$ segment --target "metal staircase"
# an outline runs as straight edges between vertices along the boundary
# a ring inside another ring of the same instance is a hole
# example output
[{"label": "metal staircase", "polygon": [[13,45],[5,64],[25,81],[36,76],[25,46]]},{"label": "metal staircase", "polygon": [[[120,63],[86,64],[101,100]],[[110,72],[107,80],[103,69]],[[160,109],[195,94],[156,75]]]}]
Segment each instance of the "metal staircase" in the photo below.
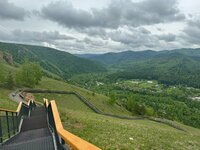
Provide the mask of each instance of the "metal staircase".
[{"label": "metal staircase", "polygon": [[[101,149],[88,142],[65,130],[63,127],[55,101],[50,101],[50,102],[46,99],[44,99],[44,105],[36,101],[29,100],[27,105],[21,101],[16,111],[4,109],[0,109],[0,150],[70,150],[99,150]],[[38,104],[36,107],[36,103]]]},{"label": "metal staircase", "polygon": [[21,128],[20,133],[15,136],[9,140],[5,142],[1,148],[0,149],[5,150],[53,150],[55,149],[52,135],[48,127],[46,110],[45,109],[44,107],[34,107],[30,113],[30,117],[23,119],[23,122]]}]

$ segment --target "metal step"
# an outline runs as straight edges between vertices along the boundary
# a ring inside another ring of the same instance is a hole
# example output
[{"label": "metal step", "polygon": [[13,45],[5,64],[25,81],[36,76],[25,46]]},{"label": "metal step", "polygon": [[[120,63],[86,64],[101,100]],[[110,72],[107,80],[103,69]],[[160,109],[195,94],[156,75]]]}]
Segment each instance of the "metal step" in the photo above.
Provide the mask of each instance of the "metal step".
[{"label": "metal step", "polygon": [[53,144],[53,140],[52,136],[48,136],[48,137],[39,138],[25,142],[23,142],[15,144],[5,145],[0,148],[0,150],[53,150],[55,149]]},{"label": "metal step", "polygon": [[3,144],[0,148],[0,150],[51,150],[55,149],[54,146],[53,138],[48,127],[46,110],[45,109],[44,107],[36,107],[34,110],[33,109],[29,118],[25,118],[23,121],[20,133],[13,137]]},{"label": "metal step", "polygon": [[51,136],[51,134],[48,128],[41,128],[43,129],[29,130],[31,131],[22,132],[12,138],[3,144],[5,145],[14,144],[26,141],[33,140],[39,138],[48,137],[46,136]]},{"label": "metal step", "polygon": [[46,115],[46,111],[44,107],[36,107],[35,110],[32,110],[31,115],[31,117],[37,116]]},{"label": "metal step", "polygon": [[29,118],[25,118],[23,121],[22,127],[21,128],[21,132],[27,131],[30,130],[38,129],[43,128],[47,128],[48,126],[47,119],[47,115],[44,107],[36,107],[35,110],[34,109],[31,113],[31,116]]}]

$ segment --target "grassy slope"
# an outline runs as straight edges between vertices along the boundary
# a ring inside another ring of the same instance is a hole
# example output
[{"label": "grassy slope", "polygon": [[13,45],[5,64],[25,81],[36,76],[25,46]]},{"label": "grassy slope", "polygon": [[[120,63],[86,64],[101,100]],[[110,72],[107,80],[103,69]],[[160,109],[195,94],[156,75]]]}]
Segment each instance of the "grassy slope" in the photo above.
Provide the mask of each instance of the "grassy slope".
[{"label": "grassy slope", "polygon": [[131,115],[131,113],[130,113],[123,108],[120,107],[116,105],[113,106],[109,105],[108,101],[108,97],[105,96],[100,94],[96,94],[93,96],[92,92],[79,87],[75,86],[59,81],[58,81],[51,79],[47,78],[43,78],[40,84],[36,88],[46,89],[57,90],[72,91],[76,91],[80,93],[80,94],[86,98],[95,106],[102,111],[108,113],[116,114],[121,115]]},{"label": "grassy slope", "polygon": [[[56,99],[61,117],[63,123],[65,128],[71,132],[96,145],[104,149],[124,149],[128,150],[137,149],[199,149],[200,145],[200,130],[196,129],[186,126],[180,125],[188,132],[183,132],[170,127],[166,125],[146,120],[138,120],[132,121],[117,119],[96,114],[92,112],[80,101],[76,97],[72,95],[48,94],[36,94],[36,98],[41,101],[43,97],[51,99]],[[42,82],[37,88],[51,89],[58,90],[77,91],[87,98],[92,103],[100,109],[105,112],[123,115],[130,115],[128,112],[117,106],[110,106],[107,102],[108,98],[105,96],[97,94],[96,93],[94,97],[91,92],[81,88],[59,81],[51,80],[53,79],[43,78]],[[12,109],[17,109],[17,104],[9,99],[8,96],[11,91],[0,88],[0,107]],[[13,70],[12,66],[9,70]]]},{"label": "grassy slope", "polygon": [[[36,98],[40,99],[44,96],[51,99],[57,99],[56,101],[61,117],[61,119],[64,125],[65,129],[98,146],[103,149],[122,149],[131,150],[136,148],[143,149],[198,149],[200,146],[200,130],[189,127],[188,126],[180,125],[183,128],[187,130],[187,132],[180,131],[163,124],[158,123],[146,120],[137,120],[133,121],[117,119],[96,114],[87,109],[87,107],[75,97],[71,95],[67,95],[65,96],[57,94],[35,94]],[[133,137],[133,140],[129,139]]]},{"label": "grassy slope", "polygon": [[[0,88],[0,108],[14,109],[15,110],[18,104],[15,102],[11,100],[10,101],[9,95],[12,91],[13,90],[3,89],[5,88]],[[4,70],[7,74],[7,72],[12,72],[12,73],[16,71],[16,68],[6,64],[2,64],[4,65]]]},{"label": "grassy slope", "polygon": [[82,102],[74,95],[70,95],[56,94],[34,94],[35,97],[38,101],[43,102],[43,99],[44,97],[50,100],[56,100],[57,105],[61,106],[63,103],[64,101],[65,107],[66,109],[70,109],[78,111],[88,112],[92,112],[92,110],[90,109]]},{"label": "grassy slope", "polygon": [[[130,150],[138,148],[139,149],[147,149],[145,150],[154,149],[198,149],[200,146],[200,131],[196,129],[192,128],[186,127],[188,132],[183,132],[170,127],[166,125],[144,120],[131,121],[125,120],[116,119],[95,114],[68,110],[62,107],[62,105],[58,105],[62,120],[66,129],[83,138],[93,143],[103,149],[123,149]],[[133,138],[132,140],[129,138]]]},{"label": "grassy slope", "polygon": [[[36,98],[39,99],[46,97],[50,99],[56,99],[62,122],[63,122],[65,129],[98,146],[103,149],[125,149],[127,150],[138,149],[198,149],[200,146],[200,130],[186,126],[180,125],[183,128],[187,130],[187,132],[180,131],[166,125],[146,120],[137,120],[133,121],[117,119],[96,114],[87,109],[85,105],[72,95],[46,94],[35,94]],[[109,107],[107,107],[107,103],[102,103],[102,96],[106,100],[108,99],[101,95],[95,95],[95,97],[88,91],[62,82],[44,78],[39,87],[51,89],[62,90],[75,90],[79,92],[86,97],[91,99],[89,100],[102,108],[105,106],[104,109],[109,112]],[[112,112],[119,113],[118,109],[114,111],[115,107],[114,106]]]},{"label": "grassy slope", "polygon": [[4,88],[0,88],[0,108],[4,108],[9,109],[16,110],[18,104],[15,102],[9,99],[9,94],[13,91],[5,89]]}]

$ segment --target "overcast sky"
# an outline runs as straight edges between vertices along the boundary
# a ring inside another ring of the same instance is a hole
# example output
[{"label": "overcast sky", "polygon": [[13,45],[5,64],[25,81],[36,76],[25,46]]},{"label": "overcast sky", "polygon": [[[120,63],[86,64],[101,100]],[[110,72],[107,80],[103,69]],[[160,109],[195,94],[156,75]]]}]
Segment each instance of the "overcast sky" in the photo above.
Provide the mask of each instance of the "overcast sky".
[{"label": "overcast sky", "polygon": [[0,0],[0,41],[20,43],[39,45],[51,47],[66,51],[72,53],[97,53],[116,52],[128,50],[133,50],[138,51],[150,49],[155,50],[160,50],[182,48],[195,48],[200,47],[200,0],[115,0],[35,0]]}]

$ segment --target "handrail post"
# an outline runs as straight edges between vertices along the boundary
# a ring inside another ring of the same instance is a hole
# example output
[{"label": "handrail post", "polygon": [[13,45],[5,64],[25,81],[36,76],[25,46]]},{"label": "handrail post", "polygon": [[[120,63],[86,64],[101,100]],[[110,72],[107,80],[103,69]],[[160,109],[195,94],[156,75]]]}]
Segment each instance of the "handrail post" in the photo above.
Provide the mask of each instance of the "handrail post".
[{"label": "handrail post", "polygon": [[1,116],[0,118],[0,144],[4,143],[3,142],[3,138],[2,129],[1,120]]},{"label": "handrail post", "polygon": [[8,134],[8,138],[10,138],[10,132],[9,123],[8,112],[6,110],[6,116],[7,124]]},{"label": "handrail post", "polygon": [[14,117],[14,113],[12,111],[12,120],[13,130],[13,134],[15,134],[15,128]]},{"label": "handrail post", "polygon": [[17,113],[15,113],[16,117],[16,129],[17,127],[16,131],[18,132],[19,130],[19,126],[18,117]]}]

